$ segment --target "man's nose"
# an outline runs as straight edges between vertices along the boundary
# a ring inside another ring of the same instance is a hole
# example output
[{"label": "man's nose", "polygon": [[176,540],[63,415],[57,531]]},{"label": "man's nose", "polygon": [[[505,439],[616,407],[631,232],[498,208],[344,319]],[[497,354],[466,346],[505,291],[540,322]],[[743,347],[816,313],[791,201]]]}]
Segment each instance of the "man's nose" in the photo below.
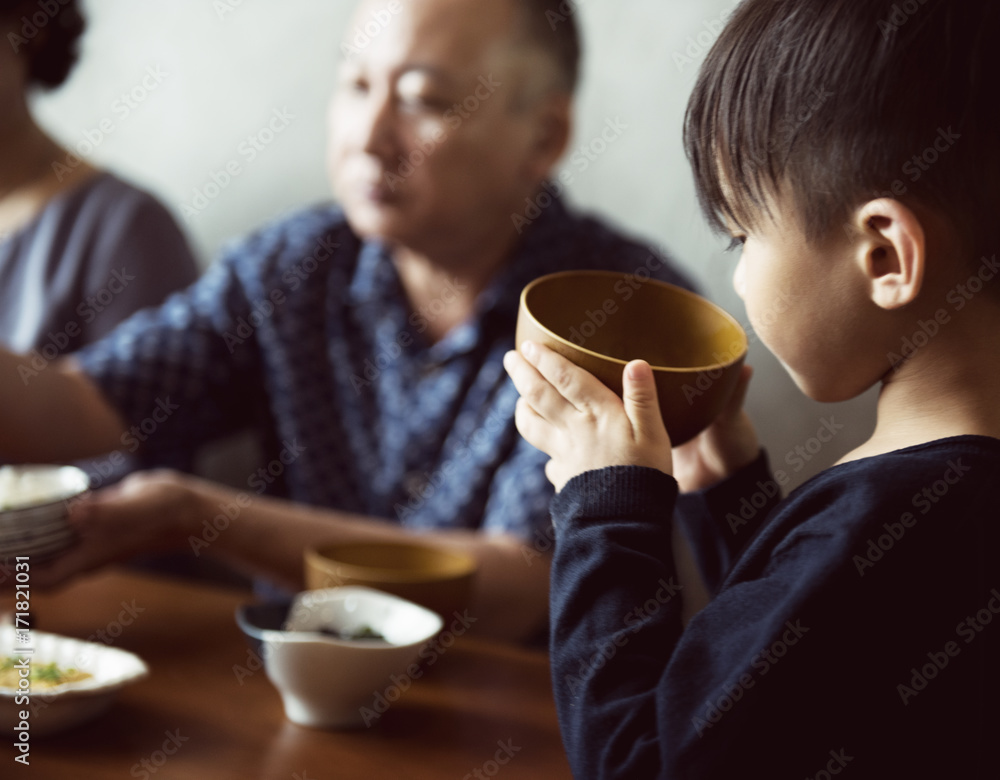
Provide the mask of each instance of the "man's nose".
[{"label": "man's nose", "polygon": [[365,152],[383,159],[390,159],[394,148],[395,136],[393,103],[391,95],[381,95],[371,94],[366,109],[366,114],[363,127],[361,131],[361,141]]}]

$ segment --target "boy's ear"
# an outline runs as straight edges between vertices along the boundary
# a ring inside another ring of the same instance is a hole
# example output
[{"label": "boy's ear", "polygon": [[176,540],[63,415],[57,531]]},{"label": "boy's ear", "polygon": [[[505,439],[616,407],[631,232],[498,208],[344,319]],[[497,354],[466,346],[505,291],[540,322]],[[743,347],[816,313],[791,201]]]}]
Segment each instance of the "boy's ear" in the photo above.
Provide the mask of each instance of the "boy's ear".
[{"label": "boy's ear", "polygon": [[926,241],[923,226],[914,212],[898,200],[883,198],[868,202],[857,211],[855,227],[861,231],[858,247],[858,261],[870,287],[871,300],[885,311],[899,309],[913,302],[921,292],[926,268]]}]

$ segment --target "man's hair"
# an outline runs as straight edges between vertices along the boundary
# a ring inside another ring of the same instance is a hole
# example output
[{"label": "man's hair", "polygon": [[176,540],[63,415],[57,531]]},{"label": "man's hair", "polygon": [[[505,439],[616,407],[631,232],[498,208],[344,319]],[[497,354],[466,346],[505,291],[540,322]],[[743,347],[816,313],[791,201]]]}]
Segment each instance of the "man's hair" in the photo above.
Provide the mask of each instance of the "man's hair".
[{"label": "man's hair", "polygon": [[555,86],[558,90],[573,94],[579,81],[580,64],[582,48],[580,32],[576,17],[576,6],[568,0],[515,0],[521,15],[521,32],[528,43],[546,52],[551,58],[556,68],[558,80]]},{"label": "man's hair", "polygon": [[[26,42],[17,44],[16,51],[26,58],[28,69],[28,85],[51,89],[62,85],[68,77],[78,57],[78,41],[85,28],[85,22],[80,12],[77,0],[63,0],[49,4],[57,11],[51,12],[38,3],[24,0],[0,0],[0,20],[13,24],[12,34],[24,38]],[[22,34],[29,25],[35,32],[31,36]]]},{"label": "man's hair", "polygon": [[970,263],[1000,250],[1000,122],[997,43],[1000,38],[1000,3],[994,0],[748,0],[738,8],[707,57],[688,107],[684,135],[702,206],[715,228],[725,230],[725,219],[750,228],[766,213],[768,197],[780,194],[791,199],[807,238],[815,243],[848,223],[852,211],[875,197],[892,197],[944,216]]}]

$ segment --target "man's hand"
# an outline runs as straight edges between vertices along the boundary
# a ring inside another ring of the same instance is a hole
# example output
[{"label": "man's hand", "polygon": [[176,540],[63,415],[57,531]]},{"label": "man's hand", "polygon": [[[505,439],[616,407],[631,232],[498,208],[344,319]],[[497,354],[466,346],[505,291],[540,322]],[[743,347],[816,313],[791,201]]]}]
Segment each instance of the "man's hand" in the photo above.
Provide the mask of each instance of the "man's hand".
[{"label": "man's hand", "polygon": [[[77,545],[46,565],[32,565],[32,583],[41,588],[58,586],[86,572],[145,553],[172,550],[191,550],[191,537],[204,539],[204,523],[236,503],[241,510],[236,518],[205,547],[203,554],[233,566],[249,576],[261,576],[296,591],[303,587],[303,551],[309,545],[328,542],[372,544],[410,542],[417,534],[390,521],[256,495],[249,496],[198,478],[167,471],[135,473],[116,486],[95,493],[72,505],[70,519],[80,536]],[[478,563],[477,597],[469,607],[484,635],[520,641],[535,634],[547,613],[549,572],[547,556],[537,555],[527,560],[528,541],[464,529],[421,533],[418,541],[473,555]]]},{"label": "man's hand", "polygon": [[628,465],[656,468],[668,474],[672,473],[671,444],[660,413],[652,370],[645,361],[634,361],[625,367],[623,379],[624,393],[621,399],[592,375],[546,347],[528,342],[521,346],[523,355],[512,351],[505,356],[505,366],[521,396],[516,411],[516,427],[528,442],[551,457],[545,472],[558,493],[570,479],[585,472],[611,466]]},{"label": "man's hand", "polygon": [[86,496],[70,506],[70,522],[80,537],[75,546],[52,561],[33,569],[32,582],[40,587],[54,587],[86,572],[145,553],[173,549],[183,544],[185,523],[194,515],[195,497],[183,475],[168,471],[150,471],[130,475],[119,484]]},{"label": "man's hand", "polygon": [[752,368],[744,366],[738,383],[724,410],[708,429],[694,439],[675,449],[673,453],[676,477],[682,492],[692,492],[709,488],[751,463],[759,456],[761,448],[754,428],[743,408],[744,402],[752,375]]}]

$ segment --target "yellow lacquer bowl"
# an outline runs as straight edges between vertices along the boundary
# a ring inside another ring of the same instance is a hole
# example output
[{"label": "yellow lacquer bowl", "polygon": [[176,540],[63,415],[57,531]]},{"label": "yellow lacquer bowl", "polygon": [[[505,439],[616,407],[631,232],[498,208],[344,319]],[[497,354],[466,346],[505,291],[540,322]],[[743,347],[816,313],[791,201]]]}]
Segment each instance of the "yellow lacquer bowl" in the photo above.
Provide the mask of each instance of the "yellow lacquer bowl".
[{"label": "yellow lacquer bowl", "polygon": [[571,271],[543,277],[529,284],[522,292],[516,337],[517,346],[528,340],[545,345],[595,376],[621,396],[623,370],[629,361],[642,358],[653,366],[662,416],[674,446],[687,442],[707,427],[721,413],[737,382],[748,350],[748,337],[736,319],[704,298],[676,286],[623,273],[596,271]]}]

